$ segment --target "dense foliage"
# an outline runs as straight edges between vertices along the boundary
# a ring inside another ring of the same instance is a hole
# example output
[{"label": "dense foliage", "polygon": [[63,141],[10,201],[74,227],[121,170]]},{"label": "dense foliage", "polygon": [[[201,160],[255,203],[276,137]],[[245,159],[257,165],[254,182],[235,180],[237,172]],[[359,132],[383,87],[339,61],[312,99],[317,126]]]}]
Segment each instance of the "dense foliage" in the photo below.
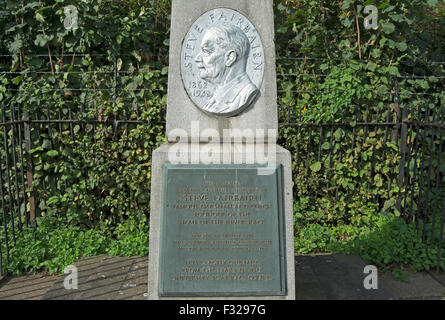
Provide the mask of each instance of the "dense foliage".
[{"label": "dense foliage", "polygon": [[[439,150],[439,136],[431,137],[437,141],[422,147],[424,164],[420,160],[423,156],[412,147],[421,145],[420,138],[424,132],[419,130],[408,139],[409,179],[413,179],[413,173],[425,172],[414,189],[400,188],[397,179],[400,161],[400,139],[384,127],[355,126],[357,122],[381,122],[396,121],[399,116],[394,106],[396,96],[400,104],[410,108],[410,120],[437,121],[432,115],[444,105],[444,53],[442,49],[445,42],[444,3],[436,1],[284,1],[276,6],[277,21],[287,21],[276,26],[277,45],[279,58],[277,65],[281,118],[281,122],[346,123],[350,125],[323,128],[285,126],[281,128],[281,141],[294,155],[294,182],[295,246],[298,253],[333,251],[356,253],[383,269],[393,266],[407,265],[414,270],[429,269],[437,263],[440,231],[435,228],[443,224],[443,220],[416,227],[421,217],[420,212],[442,212],[426,199],[417,195],[425,193],[427,176],[444,177],[443,149]],[[371,4],[378,6],[379,26],[377,30],[364,28],[364,6]],[[400,194],[409,194],[402,200],[401,209],[412,209],[418,213],[416,217],[404,216],[408,224],[397,218],[401,214],[396,208]],[[431,195],[429,199],[442,199],[445,189],[442,182],[440,191]],[[443,247],[441,253],[441,268],[445,267]],[[422,166],[429,162],[433,167],[429,172]],[[433,237],[422,243],[426,233]]]},{"label": "dense foliage", "polygon": [[36,272],[44,269],[51,273],[57,272],[62,273],[66,267],[74,262],[81,256],[93,256],[101,254],[124,256],[148,255],[148,222],[145,216],[131,217],[112,230],[105,226],[90,229],[74,226],[67,227],[64,222],[56,219],[41,219],[38,229],[25,228],[22,236],[18,237],[16,243],[12,243],[10,250],[10,259],[9,270],[18,275],[23,272]]},{"label": "dense foliage", "polygon": [[[2,77],[5,91],[4,101],[21,104],[27,109],[31,118],[48,119],[68,118],[85,119],[88,123],[75,123],[59,126],[33,126],[31,132],[33,143],[32,150],[34,171],[33,190],[38,200],[38,215],[62,216],[70,224],[93,224],[100,221],[114,224],[129,216],[142,213],[148,216],[151,149],[163,142],[166,80],[167,32],[169,5],[168,1],[146,1],[142,3],[135,1],[88,1],[79,3],[72,1],[34,1],[24,5],[10,3],[15,22],[7,24],[5,34],[9,39],[7,48],[14,58],[4,61],[11,72],[17,71],[20,75],[12,78],[7,75]],[[78,29],[68,32],[63,23],[66,18],[63,8],[69,4],[77,6],[79,14]],[[123,125],[113,127],[112,120],[125,118],[131,120],[137,119],[146,121],[143,125],[127,128]]]},{"label": "dense foliage", "polygon": [[[129,252],[117,246],[130,246],[135,237],[125,237],[111,250],[109,244],[99,245],[105,236],[117,239],[126,224],[137,225],[149,215],[151,151],[164,141],[170,13],[170,0],[140,0],[118,1],[94,0],[77,1],[65,0],[7,1],[7,6],[0,19],[0,54],[4,55],[0,61],[0,103],[24,106],[32,119],[82,119],[86,121],[61,124],[39,124],[31,126],[33,173],[33,189],[26,192],[35,196],[42,227],[25,236],[35,238],[41,251],[35,261],[25,263],[13,253],[13,270],[36,270],[41,267],[57,271],[81,254]],[[296,251],[302,253],[331,250],[355,252],[382,266],[405,263],[417,270],[430,267],[433,263],[418,264],[416,259],[424,259],[424,248],[419,244],[419,251],[395,250],[395,246],[407,237],[417,243],[419,236],[414,232],[397,232],[403,228],[397,220],[396,199],[401,191],[396,182],[399,155],[398,142],[387,139],[383,127],[368,135],[363,128],[353,126],[357,119],[363,119],[367,109],[382,121],[394,117],[395,82],[398,86],[400,102],[413,107],[420,115],[444,105],[445,25],[443,1],[431,0],[352,1],[274,0],[280,122],[347,123],[349,127],[321,132],[290,126],[280,127],[280,143],[294,154],[293,168]],[[374,3],[379,9],[379,29],[365,29],[363,7]],[[77,30],[66,29],[67,15],[63,8],[73,4],[78,10]],[[65,243],[70,255],[57,265],[56,243]],[[83,239],[96,239],[94,248],[76,251]],[[20,247],[34,242],[22,237],[14,247],[18,255]],[[114,120],[138,120],[142,122],[126,125]],[[432,161],[434,172],[441,169],[436,156]],[[402,205],[410,205],[414,200],[407,199]],[[2,145],[0,149],[2,159],[6,156]],[[317,150],[322,149],[322,157],[317,157]],[[0,130],[0,144],[4,133]],[[51,242],[53,236],[60,240]]]}]

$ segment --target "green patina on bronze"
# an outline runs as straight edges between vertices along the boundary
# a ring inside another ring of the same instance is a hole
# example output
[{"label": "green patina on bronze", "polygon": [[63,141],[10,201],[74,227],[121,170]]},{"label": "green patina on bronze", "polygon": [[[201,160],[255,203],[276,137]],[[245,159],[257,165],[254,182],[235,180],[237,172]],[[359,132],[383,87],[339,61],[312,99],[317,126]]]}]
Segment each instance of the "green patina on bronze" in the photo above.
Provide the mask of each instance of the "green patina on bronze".
[{"label": "green patina on bronze", "polygon": [[274,165],[275,170],[269,175],[258,175],[258,168],[265,168],[260,165],[179,165],[165,164],[163,168],[163,184],[159,281],[159,296],[265,296],[286,294],[283,195],[282,168],[280,164]]}]

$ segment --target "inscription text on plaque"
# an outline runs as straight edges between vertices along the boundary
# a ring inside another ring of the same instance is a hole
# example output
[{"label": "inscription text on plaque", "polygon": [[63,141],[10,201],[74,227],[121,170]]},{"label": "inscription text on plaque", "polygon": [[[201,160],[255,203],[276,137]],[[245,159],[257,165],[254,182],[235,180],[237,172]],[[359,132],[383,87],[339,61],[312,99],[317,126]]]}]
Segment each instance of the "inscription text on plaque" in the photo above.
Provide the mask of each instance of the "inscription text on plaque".
[{"label": "inscription text on plaque", "polygon": [[161,226],[162,230],[159,275],[159,296],[262,296],[286,294],[286,281],[284,237],[282,170],[281,165],[276,165],[275,173],[270,175],[257,175],[257,170],[261,165],[175,165],[164,163],[162,186],[163,190]]}]

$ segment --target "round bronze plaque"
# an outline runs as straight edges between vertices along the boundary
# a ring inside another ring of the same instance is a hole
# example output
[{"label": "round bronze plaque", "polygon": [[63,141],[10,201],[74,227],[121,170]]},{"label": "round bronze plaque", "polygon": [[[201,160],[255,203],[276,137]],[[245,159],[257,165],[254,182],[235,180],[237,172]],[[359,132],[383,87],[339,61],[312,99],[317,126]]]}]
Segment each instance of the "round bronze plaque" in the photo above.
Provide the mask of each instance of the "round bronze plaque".
[{"label": "round bronze plaque", "polygon": [[218,8],[207,12],[202,15],[194,22],[183,40],[181,55],[181,71],[184,87],[189,97],[198,108],[208,114],[216,116],[229,117],[238,115],[254,105],[260,94],[260,88],[264,73],[264,50],[260,37],[253,24],[240,12],[226,8]]}]

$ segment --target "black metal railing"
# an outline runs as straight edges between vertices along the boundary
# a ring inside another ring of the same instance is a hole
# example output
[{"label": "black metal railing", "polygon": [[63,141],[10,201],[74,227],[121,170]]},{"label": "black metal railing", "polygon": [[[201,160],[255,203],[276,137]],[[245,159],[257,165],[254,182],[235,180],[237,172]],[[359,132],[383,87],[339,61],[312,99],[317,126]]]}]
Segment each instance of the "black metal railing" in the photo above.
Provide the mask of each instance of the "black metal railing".
[{"label": "black metal railing", "polygon": [[[280,107],[280,128],[289,129],[288,136],[280,136],[280,142],[292,152],[295,165],[294,176],[310,176],[312,164],[317,163],[330,170],[343,161],[348,147],[353,150],[356,145],[372,144],[372,137],[380,136],[381,146],[370,146],[370,174],[374,174],[377,159],[389,159],[389,170],[380,187],[388,192],[397,187],[396,207],[403,219],[416,222],[423,232],[423,239],[433,245],[433,239],[436,235],[439,240],[437,268],[439,268],[443,241],[445,213],[445,112],[443,104],[434,107],[414,105],[407,99],[400,105],[398,89],[396,85],[388,94],[392,103],[382,110],[365,107],[362,111],[358,111],[350,121],[330,123],[305,122],[302,115],[304,106]],[[48,140],[53,150],[55,133],[67,132],[72,141],[85,134],[94,135],[99,127],[112,130],[117,140],[123,132],[127,132],[138,125],[150,124],[149,120],[140,118],[140,106],[130,106],[122,113],[115,113],[112,118],[103,119],[91,116],[88,110],[95,100],[93,95],[100,91],[110,91],[112,97],[109,103],[115,104],[117,99],[130,91],[153,90],[149,88],[138,88],[126,89],[124,93],[116,85],[122,72],[117,70],[115,57],[109,71],[102,72],[114,76],[113,86],[98,89],[78,88],[50,89],[56,92],[91,92],[90,102],[79,105],[68,105],[68,112],[48,106],[29,112],[30,107],[23,104],[2,105],[0,128],[3,137],[0,143],[0,190],[1,212],[0,217],[1,237],[0,264],[8,264],[10,245],[16,241],[25,226],[36,227],[35,222],[40,201],[56,192],[63,193],[66,187],[56,181],[55,177],[39,188],[46,194],[34,194],[34,169],[33,148],[41,144],[43,139]],[[364,165],[363,155],[354,154],[354,164],[360,172]],[[290,90],[297,96],[309,92],[305,90]],[[430,93],[404,91],[405,96]],[[286,74],[283,77],[303,77],[308,75]],[[161,95],[167,94],[166,89],[153,89]],[[279,89],[278,94],[283,95],[290,91]],[[322,91],[311,90],[310,94],[323,94]],[[133,110],[136,116],[132,118],[128,116]],[[334,186],[336,197],[340,187]],[[427,221],[433,226],[426,230]],[[321,74],[312,76],[325,76]]]}]

